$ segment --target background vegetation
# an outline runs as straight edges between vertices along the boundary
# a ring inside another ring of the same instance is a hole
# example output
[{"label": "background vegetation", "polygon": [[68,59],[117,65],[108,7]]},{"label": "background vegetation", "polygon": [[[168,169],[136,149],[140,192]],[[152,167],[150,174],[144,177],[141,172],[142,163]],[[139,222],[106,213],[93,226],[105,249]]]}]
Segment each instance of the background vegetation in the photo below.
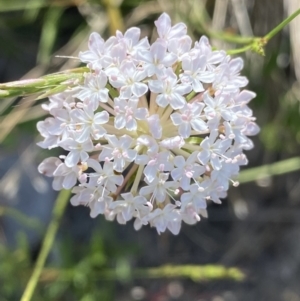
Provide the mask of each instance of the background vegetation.
[{"label": "background vegetation", "polygon": [[[207,301],[264,300],[300,301],[300,295],[300,183],[299,179],[300,159],[299,149],[300,139],[300,55],[300,16],[265,45],[265,56],[250,51],[244,52],[248,41],[239,37],[263,37],[286,17],[300,8],[299,0],[89,0],[0,0],[0,82],[39,77],[45,74],[78,67],[78,60],[55,56],[77,56],[79,51],[87,49],[87,42],[90,32],[97,31],[106,39],[118,29],[140,26],[143,35],[152,36],[153,22],[164,10],[170,14],[174,22],[183,21],[188,25],[190,35],[196,40],[204,34],[210,37],[214,47],[242,55],[245,61],[244,73],[250,80],[249,89],[258,93],[251,105],[261,129],[259,136],[254,138],[255,149],[248,153],[250,164],[240,176],[241,186],[230,189],[228,198],[220,205],[209,206],[209,218],[192,227],[184,226],[179,236],[174,237],[169,233],[158,236],[154,229],[145,228],[135,233],[131,224],[124,226],[105,221],[101,216],[92,221],[87,208],[67,206],[61,221],[59,230],[32,300],[105,301],[147,300],[152,301],[183,300]],[[20,299],[34,267],[51,214],[56,195],[49,181],[37,173],[36,167],[43,158],[50,155],[50,151],[41,151],[35,144],[38,139],[35,124],[46,115],[39,105],[45,100],[36,101],[33,97],[2,99],[0,103],[0,301]]]}]

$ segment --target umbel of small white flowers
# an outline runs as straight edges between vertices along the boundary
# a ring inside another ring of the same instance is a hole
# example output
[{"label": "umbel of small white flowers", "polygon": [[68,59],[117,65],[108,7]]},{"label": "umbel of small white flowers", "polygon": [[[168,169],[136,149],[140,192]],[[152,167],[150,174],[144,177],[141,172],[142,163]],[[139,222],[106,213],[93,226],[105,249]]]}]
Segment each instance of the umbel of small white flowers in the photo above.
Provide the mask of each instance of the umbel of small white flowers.
[{"label": "umbel of small white flowers", "polygon": [[39,171],[47,176],[54,177],[53,188],[57,190],[73,188],[72,205],[89,205],[91,218],[103,213],[108,220],[116,219],[122,225],[133,218],[136,231],[148,223],[160,233],[168,229],[174,234],[179,234],[181,223],[194,224],[200,221],[200,216],[206,217],[207,201],[221,203],[220,198],[225,198],[230,182],[235,186],[239,184],[231,179],[238,174],[240,165],[248,164],[243,151],[253,148],[252,142],[247,136],[258,134],[259,129],[247,103],[256,96],[252,91],[241,90],[249,81],[239,73],[243,67],[243,59],[232,58],[223,51],[213,51],[207,38],[203,36],[193,47],[185,24],[181,23],[172,26],[170,17],[164,12],[155,23],[158,39],[150,46],[147,37],[140,39],[140,29],[135,27],[128,29],[123,35],[120,31],[106,41],[97,33],[91,33],[87,51],[79,53],[79,59],[91,69],[85,76],[85,81],[74,88],[49,98],[50,103],[42,106],[51,116],[37,123],[37,127],[44,140],[37,144],[43,148],[62,148],[67,155],[47,158],[39,166]]}]

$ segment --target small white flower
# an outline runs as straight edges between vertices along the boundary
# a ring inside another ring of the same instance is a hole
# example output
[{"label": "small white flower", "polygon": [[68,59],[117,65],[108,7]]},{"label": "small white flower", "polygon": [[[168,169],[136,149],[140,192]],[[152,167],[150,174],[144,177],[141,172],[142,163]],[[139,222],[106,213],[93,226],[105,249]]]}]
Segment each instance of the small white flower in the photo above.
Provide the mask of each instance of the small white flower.
[{"label": "small white flower", "polygon": [[120,137],[120,140],[114,135],[106,135],[105,138],[110,144],[103,146],[103,150],[99,156],[99,161],[114,160],[113,165],[114,170],[118,172],[123,172],[126,162],[131,162],[135,160],[137,153],[136,151],[130,148],[134,140],[129,136],[125,135]]},{"label": "small white flower", "polygon": [[78,98],[83,101],[84,101],[88,99],[88,102],[93,104],[93,108],[95,111],[98,107],[100,102],[106,103],[108,100],[108,89],[105,87],[107,83],[107,78],[106,74],[102,71],[98,73],[90,74],[86,74],[85,77],[85,85],[81,87],[80,92],[74,96]]},{"label": "small white flower", "polygon": [[191,129],[192,129],[200,133],[206,131],[207,129],[207,125],[202,116],[201,115],[202,109],[204,108],[204,104],[202,103],[197,103],[195,102],[190,104],[188,102],[181,110],[180,108],[180,113],[176,112],[172,114],[171,115],[170,117],[172,121],[175,126],[178,126],[178,131],[180,135],[184,138],[186,138],[190,137],[191,133]]},{"label": "small white flower", "polygon": [[164,73],[158,76],[158,80],[153,80],[149,81],[149,87],[151,91],[158,94],[156,99],[156,103],[161,107],[165,108],[167,105],[171,105],[174,110],[183,108],[186,103],[186,101],[183,95],[188,94],[192,89],[191,85],[183,84],[178,84],[178,80],[176,75],[171,68],[167,68]]},{"label": "small white flower", "polygon": [[76,141],[81,143],[87,141],[91,135],[93,139],[98,139],[104,136],[107,132],[102,125],[107,123],[109,119],[109,114],[105,111],[99,112],[94,115],[93,103],[89,103],[88,105],[83,105],[83,109],[74,109],[70,114],[74,121],[74,126],[76,130],[75,139]]},{"label": "small white flower", "polygon": [[139,100],[137,97],[133,96],[128,100],[124,99],[116,98],[114,100],[114,109],[116,113],[116,115],[114,121],[114,125],[116,129],[120,129],[125,128],[130,131],[135,131],[137,128],[137,120],[145,120],[148,116],[148,109],[146,108],[138,108],[138,104]]}]

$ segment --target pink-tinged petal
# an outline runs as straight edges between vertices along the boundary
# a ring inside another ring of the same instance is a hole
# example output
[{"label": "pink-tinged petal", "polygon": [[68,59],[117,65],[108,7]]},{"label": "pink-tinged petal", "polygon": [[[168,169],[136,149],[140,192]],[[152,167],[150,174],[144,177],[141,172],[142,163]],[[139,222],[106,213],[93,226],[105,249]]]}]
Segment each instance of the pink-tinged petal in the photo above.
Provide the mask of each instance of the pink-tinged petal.
[{"label": "pink-tinged petal", "polygon": [[88,160],[89,156],[87,152],[85,151],[80,151],[80,161],[82,162],[86,162]]},{"label": "pink-tinged petal", "polygon": [[124,177],[121,175],[115,175],[111,177],[110,176],[110,181],[119,186],[122,185],[123,181],[124,181]]},{"label": "pink-tinged petal", "polygon": [[201,150],[197,156],[198,160],[204,165],[207,164],[208,161],[210,157],[210,152],[206,150],[202,150],[202,152]]},{"label": "pink-tinged petal", "polygon": [[126,207],[122,210],[122,214],[125,221],[129,221],[132,217],[133,211],[132,206],[128,206]]},{"label": "pink-tinged petal", "polygon": [[171,171],[171,175],[174,180],[179,180],[183,175],[183,170],[179,168],[176,168]]},{"label": "pink-tinged petal", "polygon": [[123,61],[120,67],[120,69],[124,74],[127,77],[132,77],[132,76],[136,71],[136,67],[133,61],[126,60],[124,61]]},{"label": "pink-tinged petal", "polygon": [[161,215],[157,217],[153,223],[154,223],[157,230],[158,234],[165,232],[165,231],[167,227],[167,220]]},{"label": "pink-tinged petal", "polygon": [[240,58],[234,58],[236,59],[232,59],[229,63],[230,72],[235,73],[236,73],[240,72],[243,68],[244,64],[243,60]]},{"label": "pink-tinged petal", "polygon": [[143,165],[142,164],[144,165],[148,163],[149,159],[150,158],[146,155],[138,155],[135,160],[135,163],[139,165]]},{"label": "pink-tinged petal", "polygon": [[135,131],[137,128],[137,124],[136,120],[132,118],[132,119],[127,122],[126,125],[126,129],[129,131]]},{"label": "pink-tinged petal", "polygon": [[81,61],[86,63],[93,62],[99,59],[99,58],[94,52],[90,51],[86,51],[84,52],[79,52],[79,55],[78,56]]},{"label": "pink-tinged petal", "polygon": [[75,109],[71,111],[70,114],[71,119],[78,121],[86,122],[84,121],[86,121],[86,117],[83,111],[78,109]]},{"label": "pink-tinged petal", "polygon": [[156,99],[156,103],[161,107],[165,108],[169,103],[169,96],[166,96],[162,94],[161,94],[157,96]]},{"label": "pink-tinged petal", "polygon": [[191,125],[189,123],[185,122],[184,122],[179,126],[179,133],[183,138],[187,138],[190,137],[191,131]]},{"label": "pink-tinged petal", "polygon": [[192,87],[191,85],[181,84],[174,87],[174,92],[179,93],[177,94],[184,95],[190,93],[192,91]]},{"label": "pink-tinged petal", "polygon": [[125,40],[126,39],[128,39],[132,40],[132,45],[136,45],[138,42],[140,37],[140,33],[141,33],[140,29],[136,27],[132,27],[126,31],[124,35]]},{"label": "pink-tinged petal", "polygon": [[93,131],[92,134],[94,138],[95,139],[99,139],[104,136],[107,132],[102,126],[98,125],[97,125],[93,127]]},{"label": "pink-tinged petal", "polygon": [[53,173],[54,176],[63,176],[67,175],[70,171],[70,168],[66,167],[67,166],[63,163],[61,163],[56,169]]},{"label": "pink-tinged petal", "polygon": [[155,196],[157,201],[161,203],[163,203],[164,202],[166,197],[166,193],[165,189],[161,188],[157,188]]},{"label": "pink-tinged petal", "polygon": [[168,222],[168,225],[167,226],[169,230],[170,230],[172,234],[177,235],[179,234],[181,227],[181,220],[175,220],[177,221],[172,221]]},{"label": "pink-tinged petal", "polygon": [[76,165],[77,165],[77,164],[80,160],[80,153],[77,151],[70,151],[65,160],[65,163],[67,167],[72,167]]},{"label": "pink-tinged petal", "polygon": [[193,70],[193,64],[191,59],[189,58],[184,58],[182,62],[182,69],[185,71]]},{"label": "pink-tinged petal", "polygon": [[120,129],[124,128],[126,124],[126,120],[124,116],[125,115],[117,115],[116,117],[115,115],[114,123],[114,127],[115,125],[116,129]]},{"label": "pink-tinged petal", "polygon": [[255,123],[253,122],[249,122],[246,127],[246,128],[243,132],[245,135],[249,136],[256,135],[258,134],[260,130],[259,126]]},{"label": "pink-tinged petal", "polygon": [[138,108],[135,113],[135,118],[139,120],[145,120],[149,115],[148,109],[144,108]]},{"label": "pink-tinged petal", "polygon": [[172,28],[170,34],[170,38],[179,38],[185,35],[186,35],[187,31],[187,26],[183,23],[182,22],[175,24]]},{"label": "pink-tinged petal", "polygon": [[130,162],[134,161],[137,155],[137,152],[134,150],[130,149],[128,150],[127,151],[127,156],[126,160]]},{"label": "pink-tinged petal", "polygon": [[137,69],[137,70],[134,75],[134,81],[136,82],[140,82],[146,78],[147,76],[147,70],[144,68],[140,67],[138,68]]},{"label": "pink-tinged petal", "polygon": [[132,86],[122,86],[120,90],[120,97],[126,99],[130,98],[132,93]]},{"label": "pink-tinged petal", "polygon": [[165,57],[166,56],[166,52],[167,48],[165,43],[163,41],[159,41],[154,43],[153,43],[150,48],[150,53],[154,61],[153,63],[161,62]]},{"label": "pink-tinged petal", "polygon": [[224,51],[213,51],[209,59],[209,63],[212,64],[216,64],[220,63],[224,60],[226,56],[226,52]]},{"label": "pink-tinged petal", "polygon": [[149,40],[148,42],[148,37],[145,37],[141,39],[136,46],[139,48],[137,49],[149,49],[150,47]]},{"label": "pink-tinged petal", "polygon": [[203,86],[199,80],[198,79],[194,79],[192,82],[193,90],[196,92],[201,92],[205,90]]},{"label": "pink-tinged petal", "polygon": [[177,156],[175,157],[173,163],[174,161],[175,166],[180,167],[184,167],[185,165],[185,160],[183,156]]},{"label": "pink-tinged petal", "polygon": [[184,190],[188,190],[190,186],[190,183],[191,179],[185,176],[181,179],[180,184],[182,189],[183,188]]},{"label": "pink-tinged petal", "polygon": [[211,157],[211,160],[210,161],[212,166],[214,170],[220,170],[222,168],[222,164],[219,158],[217,156],[215,157]]},{"label": "pink-tinged petal", "polygon": [[130,146],[133,140],[133,138],[131,138],[131,137],[127,135],[123,135],[120,139],[120,144],[121,148],[126,149],[128,149]]},{"label": "pink-tinged petal", "polygon": [[119,142],[118,138],[114,135],[105,135],[105,138],[109,143],[111,145],[114,147],[119,147]]},{"label": "pink-tinged petal", "polygon": [[121,158],[114,158],[114,164],[113,166],[115,171],[120,172],[120,173],[123,172],[124,167],[125,165],[125,161],[123,157]]},{"label": "pink-tinged petal", "polygon": [[61,190],[63,188],[62,183],[62,178],[60,177],[55,177],[53,180],[52,184],[52,188],[57,191]]},{"label": "pink-tinged petal", "polygon": [[154,115],[152,115],[148,118],[147,119],[150,130],[150,131],[152,135],[155,139],[160,139],[162,135],[162,128],[160,124],[160,119],[158,115],[156,114]]},{"label": "pink-tinged petal", "polygon": [[93,218],[97,217],[99,214],[103,214],[105,212],[106,206],[106,202],[102,201],[94,201],[92,204],[91,210],[90,213],[90,217]]},{"label": "pink-tinged petal", "polygon": [[165,36],[169,31],[171,27],[171,20],[168,14],[164,13],[158,18],[159,19],[154,22],[156,27],[157,27],[157,31],[160,38],[164,38]]},{"label": "pink-tinged petal", "polygon": [[177,60],[177,55],[176,55],[172,53],[169,53],[164,56],[164,57],[161,61],[162,64],[166,67],[171,67]]},{"label": "pink-tinged petal", "polygon": [[100,154],[98,158],[99,161],[106,161],[106,159],[111,160],[113,159],[112,150],[111,148],[107,149],[109,148],[104,148]]},{"label": "pink-tinged petal", "polygon": [[252,92],[253,91],[244,90],[240,92],[240,94],[234,99],[238,102],[243,102],[247,103],[251,100],[256,97],[256,93]]},{"label": "pink-tinged petal", "polygon": [[205,122],[199,118],[200,119],[194,119],[191,121],[191,125],[194,130],[197,131],[201,132],[207,130],[207,126]]},{"label": "pink-tinged petal", "polygon": [[242,87],[246,86],[248,83],[249,82],[247,78],[243,76],[239,76],[237,77],[231,82],[229,83],[235,86]]},{"label": "pink-tinged petal", "polygon": [[150,91],[156,93],[162,93],[164,89],[163,82],[159,80],[149,80],[148,84],[149,86]]},{"label": "pink-tinged petal", "polygon": [[174,125],[177,126],[181,124],[182,124],[183,121],[182,118],[181,114],[180,114],[176,112],[172,114],[171,113],[170,117]]},{"label": "pink-tinged petal", "polygon": [[80,143],[82,143],[88,140],[89,138],[90,140],[90,136],[91,130],[89,127],[85,127],[78,135],[75,140]]},{"label": "pink-tinged petal", "polygon": [[201,75],[200,73],[199,78],[202,82],[207,83],[212,83],[215,79],[215,73],[214,73],[210,71],[203,71],[205,72],[201,72]]},{"label": "pink-tinged petal", "polygon": [[174,136],[176,137],[167,138],[158,143],[158,144],[164,148],[172,150],[173,149],[180,149],[185,143],[182,137],[178,136]]},{"label": "pink-tinged petal", "polygon": [[113,74],[109,76],[109,81],[111,85],[115,88],[120,88],[126,84],[125,78],[122,76],[114,74]]},{"label": "pink-tinged petal", "polygon": [[108,112],[105,111],[101,111],[103,112],[96,113],[94,117],[94,123],[97,124],[104,124],[108,122],[109,118],[109,116]]},{"label": "pink-tinged petal", "polygon": [[154,186],[145,186],[141,188],[140,191],[140,195],[147,195],[152,194],[155,188]]},{"label": "pink-tinged petal", "polygon": [[144,173],[149,183],[153,182],[153,181],[157,176],[157,169],[156,165],[151,166],[147,165],[144,170]]},{"label": "pink-tinged petal", "polygon": [[131,89],[133,94],[138,97],[140,97],[145,94],[148,90],[148,86],[146,84],[138,82],[137,82],[133,84]]},{"label": "pink-tinged petal", "polygon": [[186,102],[185,98],[178,94],[173,93],[172,98],[171,97],[170,103],[171,107],[175,110],[183,108],[186,103]]},{"label": "pink-tinged petal", "polygon": [[98,92],[98,100],[101,102],[106,103],[108,100],[108,88],[107,90],[106,88]]},{"label": "pink-tinged petal", "polygon": [[64,179],[62,185],[64,189],[71,189],[76,184],[77,180],[76,174],[72,172],[73,173],[69,173]]},{"label": "pink-tinged petal", "polygon": [[58,158],[54,157],[50,157],[45,159],[39,164],[38,169],[38,171],[42,174],[48,177],[53,177],[53,174],[54,172],[60,164],[62,164],[61,160]]},{"label": "pink-tinged petal", "polygon": [[103,171],[101,166],[98,161],[97,161],[94,159],[89,158],[87,162],[88,166],[95,170],[95,172],[100,173],[104,172]]},{"label": "pink-tinged petal", "polygon": [[140,60],[148,63],[152,63],[153,59],[151,52],[148,50],[142,50],[137,53],[138,57],[139,60],[140,58]]},{"label": "pink-tinged petal", "polygon": [[206,56],[202,55],[203,56],[197,57],[196,58],[192,60],[193,67],[192,68],[193,71],[198,73],[200,70],[204,70],[206,66]]},{"label": "pink-tinged petal", "polygon": [[90,35],[88,43],[90,50],[91,50],[96,53],[100,53],[98,52],[103,49],[104,44],[104,40],[103,39],[98,33],[94,32]]},{"label": "pink-tinged petal", "polygon": [[[200,147],[204,149],[209,149],[210,147],[211,142],[209,138],[207,137],[201,142]],[[213,140],[212,143],[214,142]]]}]

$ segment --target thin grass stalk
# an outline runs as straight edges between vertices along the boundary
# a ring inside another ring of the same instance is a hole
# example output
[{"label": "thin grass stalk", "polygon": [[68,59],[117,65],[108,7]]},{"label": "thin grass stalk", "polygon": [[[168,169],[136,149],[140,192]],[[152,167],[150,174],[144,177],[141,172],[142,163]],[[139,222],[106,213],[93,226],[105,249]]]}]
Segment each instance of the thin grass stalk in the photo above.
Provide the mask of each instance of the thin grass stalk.
[{"label": "thin grass stalk", "polygon": [[48,227],[43,241],[42,246],[37,259],[33,272],[28,282],[20,301],[30,301],[32,298],[41,274],[45,265],[46,260],[48,256],[52,246],[64,212],[69,200],[69,198],[71,191],[69,190],[62,190],[58,195],[53,209],[52,218]]}]

